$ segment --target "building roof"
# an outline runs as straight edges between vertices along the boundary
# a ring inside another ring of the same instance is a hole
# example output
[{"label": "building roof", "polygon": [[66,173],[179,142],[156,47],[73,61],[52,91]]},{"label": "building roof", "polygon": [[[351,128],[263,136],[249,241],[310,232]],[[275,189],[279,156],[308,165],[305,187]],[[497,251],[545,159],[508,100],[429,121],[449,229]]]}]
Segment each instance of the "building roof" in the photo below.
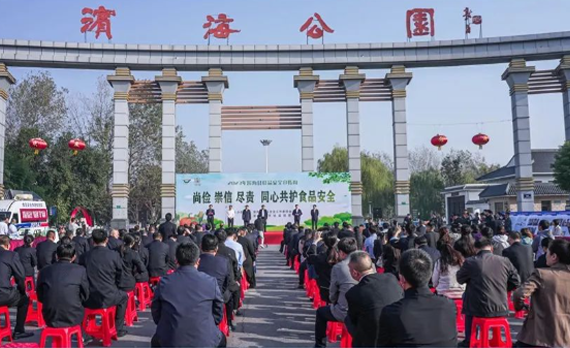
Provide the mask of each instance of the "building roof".
[{"label": "building roof", "polygon": [[490,184],[477,183],[475,184],[467,184],[448,187],[444,188],[444,189],[441,193],[443,194],[452,192],[469,191],[477,191],[485,189]]},{"label": "building roof", "polygon": [[[516,196],[516,187],[514,184],[510,184],[502,184],[489,186],[482,192],[479,195],[480,198],[488,198],[506,196]],[[534,195],[537,196],[567,195],[570,193],[563,190],[557,185],[553,183],[534,183]]]},{"label": "building roof", "polygon": [[[539,150],[532,150],[531,152],[533,169],[533,173],[553,173],[552,166],[554,162],[557,149],[541,149]],[[481,182],[493,180],[501,178],[514,178],[515,174],[514,158],[513,156],[507,165],[484,175],[476,179],[476,180]]]}]

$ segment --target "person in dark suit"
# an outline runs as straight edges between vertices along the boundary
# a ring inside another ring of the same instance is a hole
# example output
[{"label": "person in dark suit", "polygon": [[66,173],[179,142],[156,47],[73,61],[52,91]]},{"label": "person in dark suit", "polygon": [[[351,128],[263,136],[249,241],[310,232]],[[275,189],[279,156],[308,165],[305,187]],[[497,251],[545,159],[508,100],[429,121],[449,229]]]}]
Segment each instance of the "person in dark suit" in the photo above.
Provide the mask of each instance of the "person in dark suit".
[{"label": "person in dark suit", "polygon": [[119,230],[113,228],[110,232],[108,240],[107,247],[111,250],[118,252],[120,252],[123,245],[123,241],[119,238],[120,236]]},{"label": "person in dark suit", "polygon": [[429,247],[427,243],[427,239],[424,234],[424,236],[420,237],[416,237],[414,240],[415,245],[417,249],[425,251],[430,257],[432,260],[432,265],[436,265],[434,264],[440,259],[441,255],[441,253],[435,248]]},{"label": "person in dark suit", "polygon": [[348,304],[348,314],[345,320],[346,327],[353,337],[352,347],[374,347],[379,335],[378,329],[380,316],[383,308],[387,305],[391,304],[399,300],[403,297],[403,290],[396,278],[389,274],[376,274],[376,268],[368,254],[363,251],[355,251],[350,256],[349,267],[351,275],[359,283],[353,287],[346,293],[346,297]]},{"label": "person in dark suit", "polygon": [[[16,324],[13,334],[13,338],[17,340],[33,336],[33,333],[26,332],[24,326],[27,314],[29,303],[29,299],[25,291],[25,277],[24,268],[20,261],[18,254],[9,250],[10,248],[10,238],[6,235],[0,235],[0,306],[17,307]],[[10,280],[13,276],[17,286],[13,287]]]},{"label": "person in dark suit", "polygon": [[444,347],[457,347],[456,310],[455,303],[443,296],[432,294],[427,284],[431,278],[433,266],[431,258],[424,250],[410,249],[402,254],[399,267],[401,280],[404,288],[404,298],[392,304],[386,306],[382,311],[379,319],[378,332],[376,347],[419,346]]},{"label": "person in dark suit", "polygon": [[139,234],[134,234],[134,244],[132,249],[136,252],[144,267],[143,271],[140,273],[134,273],[136,283],[143,282],[148,282],[149,280],[148,268],[149,258],[149,254],[148,249],[141,245],[142,243],[141,238]]},{"label": "person in dark suit", "polygon": [[123,262],[118,253],[109,249],[107,245],[108,239],[106,231],[99,229],[95,229],[92,233],[94,248],[83,255],[79,263],[86,268],[89,284],[89,298],[85,303],[85,307],[93,309],[108,308],[116,305],[116,312],[115,323],[118,337],[126,336],[127,332],[124,328],[124,320],[127,304],[127,293],[118,289],[123,272]]},{"label": "person in dark suit", "polygon": [[168,259],[169,257],[168,266],[169,270],[174,270],[177,268],[176,257],[176,250],[179,244],[177,241],[177,235],[173,234],[174,235],[171,235],[167,242],[168,248],[169,248]]},{"label": "person in dark suit", "polygon": [[206,232],[203,231],[202,225],[198,225],[197,224],[195,234],[194,232],[195,241],[197,245],[201,245],[201,241],[204,235],[206,235]]},{"label": "person in dark suit", "polygon": [[471,334],[471,328],[473,317],[481,317],[490,318],[507,316],[509,313],[509,306],[507,300],[507,292],[516,289],[520,284],[520,278],[517,271],[511,262],[507,258],[500,256],[494,255],[492,241],[484,237],[475,242],[475,247],[478,252],[476,256],[466,259],[459,271],[455,274],[458,284],[467,284],[463,302],[463,308],[462,312],[465,314],[465,341],[460,344],[469,346]]},{"label": "person in dark suit", "polygon": [[223,298],[216,279],[197,270],[197,264],[200,254],[199,248],[194,244],[182,244],[177,248],[176,257],[180,266],[178,270],[167,277],[163,277],[156,289],[151,308],[153,319],[157,326],[156,332],[151,341],[151,347],[226,347],[226,337],[217,327],[223,317]]},{"label": "person in dark suit", "polygon": [[156,234],[156,229],[153,225],[149,226],[148,231],[143,231],[141,239],[142,244],[146,249],[153,241],[153,237],[155,232]]},{"label": "person in dark suit", "polygon": [[245,271],[248,283],[250,284],[250,288],[255,288],[256,284],[255,274],[254,269],[254,263],[256,260],[256,256],[254,244],[250,240],[246,238],[246,228],[238,228],[238,235],[237,242],[242,245],[246,259],[243,263],[243,267]]},{"label": "person in dark suit", "polygon": [[508,258],[516,269],[520,277],[521,283],[524,283],[530,276],[534,270],[533,255],[531,246],[522,245],[521,241],[522,237],[520,233],[515,231],[509,233],[509,241],[510,247],[504,249],[502,253],[504,257]]},{"label": "person in dark suit", "polygon": [[431,222],[426,224],[426,231],[425,235],[427,239],[427,243],[429,247],[434,248],[438,247],[437,246],[437,242],[439,239],[439,235],[438,233],[434,231],[434,227],[432,223]]},{"label": "person in dark suit", "polygon": [[55,262],[56,262],[56,256],[57,244],[55,241],[56,236],[55,231],[49,230],[46,235],[46,240],[38,244],[37,244],[36,248],[38,265],[37,267],[39,271],[45,267]]},{"label": "person in dark suit", "polygon": [[162,234],[159,232],[154,234],[154,241],[148,246],[149,256],[148,272],[150,277],[161,277],[166,275],[169,268],[169,263],[170,259],[169,257],[170,249],[168,245],[162,242]]},{"label": "person in dark suit", "polygon": [[251,210],[249,209],[249,205],[246,205],[243,211],[242,212],[242,218],[244,226],[250,225],[249,224],[252,218]]},{"label": "person in dark suit", "polygon": [[[213,235],[205,235],[202,241],[200,260],[199,264],[198,271],[203,272],[213,277],[217,280],[222,296],[226,305],[226,314],[229,319],[231,316],[231,307],[228,312],[228,308],[232,295],[230,288],[230,284],[235,283],[235,278],[234,280],[230,262],[225,256],[217,255],[219,242],[217,237]],[[235,326],[230,320],[228,323],[233,332],[236,330]]]},{"label": "person in dark suit", "polygon": [[300,207],[296,204],[294,209],[292,212],[292,214],[294,218],[294,224],[300,225],[301,219],[302,214],[303,214],[301,209],[298,208]]},{"label": "person in dark suit", "polygon": [[178,236],[176,237],[176,241],[178,244],[193,243],[194,243],[194,241],[190,236],[189,232],[187,228],[183,226],[178,226],[177,231]]},{"label": "person in dark suit", "polygon": [[59,328],[81,325],[84,317],[84,302],[89,298],[89,282],[87,277],[87,273],[85,268],[72,262],[76,259],[75,248],[72,243],[66,243],[58,246],[57,251],[58,262],[44,268],[39,275],[36,290],[38,299],[43,305],[42,311],[43,317],[48,327]]},{"label": "person in dark suit", "polygon": [[551,243],[553,240],[549,238],[543,238],[541,241],[541,248],[542,248],[544,252],[534,263],[534,267],[537,268],[545,268],[550,267],[547,265],[546,258],[546,253],[549,248]]},{"label": "person in dark suit", "polygon": [[[308,260],[308,264],[313,266],[314,269],[317,276],[316,280],[319,288],[321,299],[329,304],[329,292],[332,268],[337,261],[335,257],[337,254],[335,247],[338,240],[336,234],[328,231],[323,237],[324,245],[326,246],[326,250],[316,255],[309,256]],[[328,262],[330,258],[331,262]]]},{"label": "person in dark suit", "polygon": [[165,216],[165,222],[159,225],[159,227],[158,231],[162,236],[162,241],[166,243],[168,239],[171,235],[176,234],[176,226],[175,224],[171,222],[172,218],[172,214],[168,213]]},{"label": "person in dark suit", "polygon": [[212,225],[212,229],[215,229],[215,222],[214,224],[215,218],[215,210],[213,209],[213,205],[210,204],[208,208],[205,213],[207,218],[207,225],[208,223],[211,227]]},{"label": "person in dark suit", "polygon": [[74,232],[76,233],[75,237],[73,237],[72,241],[74,244],[75,251],[76,255],[75,254],[75,259],[78,263],[79,258],[90,249],[89,243],[87,238],[85,238],[85,231],[83,228],[79,228]]},{"label": "person in dark suit", "polygon": [[318,210],[316,205],[313,205],[313,210],[312,208],[311,212],[312,229],[315,230],[316,230],[318,226],[319,214],[319,210]]},{"label": "person in dark suit", "polygon": [[26,235],[24,238],[24,245],[23,245],[13,250],[17,253],[24,268],[25,277],[35,277],[35,267],[37,266],[37,262],[36,249],[32,245],[34,238],[30,235]]},{"label": "person in dark suit", "polygon": [[[144,274],[148,272],[139,255],[133,248],[135,243],[134,236],[126,235],[122,238],[124,243],[120,251],[123,262],[123,271],[119,285],[119,289],[126,292],[134,291],[137,275],[144,278]],[[148,275],[146,275],[147,279]]]},{"label": "person in dark suit", "polygon": [[233,274],[229,277],[235,281],[229,284],[228,288],[231,292],[231,296],[230,300],[226,306],[226,309],[230,315],[227,316],[229,324],[231,321],[231,314],[233,310],[238,310],[240,295],[240,283],[242,275],[237,259],[236,252],[232,249],[226,246],[225,243],[227,236],[226,232],[224,230],[220,230],[215,233],[215,235],[218,240],[218,250],[216,256],[225,257],[228,261],[230,265],[230,270]]}]

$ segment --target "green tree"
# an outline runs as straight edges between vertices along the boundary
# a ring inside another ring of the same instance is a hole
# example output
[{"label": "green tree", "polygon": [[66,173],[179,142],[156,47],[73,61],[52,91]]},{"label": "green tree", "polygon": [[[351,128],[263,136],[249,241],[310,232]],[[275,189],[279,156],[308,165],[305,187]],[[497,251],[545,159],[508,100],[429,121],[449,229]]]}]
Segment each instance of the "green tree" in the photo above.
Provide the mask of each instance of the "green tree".
[{"label": "green tree", "polygon": [[[363,188],[363,214],[372,214],[369,210],[369,201],[373,207],[379,207],[383,209],[384,215],[389,215],[393,210],[394,200],[393,196],[394,192],[393,185],[393,174],[389,168],[382,159],[385,155],[363,152],[361,154],[361,172]],[[326,153],[318,162],[317,169],[320,172],[348,172],[348,152],[346,148],[336,147],[330,153]]]},{"label": "green tree", "polygon": [[432,212],[440,213],[441,214],[443,210],[443,199],[441,192],[445,186],[440,172],[436,169],[429,169],[423,171],[412,173],[410,179],[410,204],[412,209],[418,211],[422,219],[427,220]]},{"label": "green tree", "polygon": [[554,163],[553,167],[555,182],[562,190],[570,191],[570,142],[565,142],[560,148],[556,154]]},{"label": "green tree", "polygon": [[446,187],[474,183],[478,177],[495,170],[499,168],[499,166],[495,164],[490,165],[486,163],[485,158],[478,154],[473,154],[467,150],[452,150],[449,154],[445,156],[441,162],[441,173]]},{"label": "green tree", "polygon": [[176,173],[207,173],[209,169],[209,163],[208,151],[198,149],[194,142],[187,142],[184,135],[181,127],[177,127],[176,140]]}]

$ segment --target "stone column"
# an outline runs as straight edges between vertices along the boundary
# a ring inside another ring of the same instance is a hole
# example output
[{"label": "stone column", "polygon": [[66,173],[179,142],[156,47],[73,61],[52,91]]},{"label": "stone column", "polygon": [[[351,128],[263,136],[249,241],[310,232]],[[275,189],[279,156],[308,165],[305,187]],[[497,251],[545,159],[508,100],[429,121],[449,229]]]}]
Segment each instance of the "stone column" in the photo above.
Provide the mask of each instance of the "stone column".
[{"label": "stone column", "polygon": [[570,141],[570,56],[564,56],[561,60],[559,65],[556,70],[558,75],[561,77],[562,83],[563,109],[564,111],[565,138],[565,141]]},{"label": "stone column", "polygon": [[14,84],[15,80],[13,76],[8,71],[6,66],[2,63],[0,63],[0,199],[3,199],[4,195],[4,186],[3,182],[4,176],[4,161],[5,139],[6,110],[7,108],[8,92],[10,85]]},{"label": "stone column", "polygon": [[313,114],[313,100],[315,87],[319,79],[319,75],[313,75],[313,71],[312,68],[301,68],[298,75],[294,76],[294,87],[299,90],[301,107],[302,123],[301,133],[302,137],[302,172],[310,172],[315,171],[314,152]]},{"label": "stone column", "polygon": [[517,192],[517,211],[534,211],[534,185],[532,165],[530,133],[530,118],[528,102],[528,81],[531,74],[535,71],[534,67],[526,66],[525,59],[513,59],[506,70],[502,75],[502,79],[506,81],[510,89],[512,111],[514,142],[514,154]]},{"label": "stone column", "polygon": [[176,69],[163,69],[161,76],[156,76],[155,79],[158,83],[162,92],[162,161],[161,212],[163,217],[170,212],[172,216],[176,216],[176,211],[175,164],[176,149],[175,145],[176,137],[176,99],[178,86],[181,82],[181,77],[177,75]]},{"label": "stone column", "polygon": [[117,68],[114,75],[110,75],[106,78],[114,89],[114,128],[113,151],[113,170],[112,193],[112,215],[111,228],[127,228],[128,224],[128,207],[129,185],[129,116],[128,95],[131,85],[134,81],[134,77],[130,73],[129,68]]},{"label": "stone column", "polygon": [[345,88],[346,98],[347,124],[348,165],[351,178],[351,198],[352,216],[353,224],[356,225],[364,222],[362,210],[362,194],[363,190],[361,178],[360,131],[359,103],[360,93],[360,85],[365,79],[365,74],[360,74],[357,67],[346,67],[344,74],[341,74],[339,78]]},{"label": "stone column", "polygon": [[221,119],[222,97],[224,89],[229,87],[227,76],[223,76],[222,70],[218,68],[210,68],[207,76],[202,77],[202,82],[205,84],[208,91],[209,109],[209,173],[222,173],[222,138]]},{"label": "stone column", "polygon": [[406,102],[406,87],[412,78],[412,73],[406,72],[404,66],[393,66],[390,73],[386,74],[386,80],[388,80],[392,89],[392,110],[394,151],[395,211],[398,220],[402,220],[406,215],[410,213],[410,200],[409,196],[410,190],[410,179],[407,139]]}]

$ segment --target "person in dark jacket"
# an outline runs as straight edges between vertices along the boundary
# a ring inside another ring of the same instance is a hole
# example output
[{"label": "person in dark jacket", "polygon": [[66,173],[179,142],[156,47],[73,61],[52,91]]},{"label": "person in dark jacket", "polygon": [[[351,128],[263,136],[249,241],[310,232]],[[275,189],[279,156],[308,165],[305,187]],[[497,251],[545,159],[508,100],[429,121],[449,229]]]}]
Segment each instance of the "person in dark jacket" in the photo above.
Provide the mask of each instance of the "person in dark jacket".
[{"label": "person in dark jacket", "polygon": [[78,228],[75,232],[76,234],[74,238],[73,236],[72,242],[74,243],[75,251],[76,254],[75,257],[76,262],[78,262],[79,258],[90,249],[89,243],[87,238],[85,238],[85,230],[82,228]]},{"label": "person in dark jacket", "polygon": [[246,259],[243,263],[243,267],[245,271],[248,283],[250,284],[250,288],[255,288],[256,284],[255,274],[254,269],[254,263],[256,260],[256,256],[254,244],[250,240],[246,238],[246,228],[238,228],[238,237],[237,242],[242,245]]},{"label": "person in dark jacket", "polygon": [[377,330],[378,334],[376,342],[376,347],[417,346],[444,347],[457,347],[456,310],[455,303],[443,296],[433,294],[428,287],[428,283],[431,278],[433,266],[429,255],[421,250],[411,249],[402,254],[399,267],[404,290],[404,298],[392,304],[385,306],[381,313]]},{"label": "person in dark jacket", "polygon": [[[29,299],[25,291],[25,279],[24,268],[20,261],[18,254],[10,250],[10,238],[6,235],[0,235],[0,306],[17,307],[16,324],[13,334],[13,339],[17,340],[33,336],[33,333],[27,333],[24,326],[29,305]],[[12,276],[16,283],[16,287],[12,286],[11,281]]]},{"label": "person in dark jacket", "polygon": [[37,262],[36,249],[32,245],[34,238],[30,235],[26,235],[24,238],[24,245],[23,245],[13,250],[17,253],[24,268],[25,278],[31,277],[34,278],[35,274],[35,267],[37,266]]},{"label": "person in dark jacket", "polygon": [[134,290],[136,283],[136,279],[135,275],[140,275],[147,272],[146,268],[141,260],[139,255],[133,248],[136,239],[130,235],[125,235],[123,238],[123,245],[120,252],[123,262],[123,271],[119,285],[119,289],[126,292],[129,292]]},{"label": "person in dark jacket", "polygon": [[464,225],[461,228],[461,235],[460,239],[456,241],[453,245],[454,249],[458,251],[462,254],[464,258],[467,258],[476,255],[474,244],[475,240],[472,235],[472,230],[470,226]]},{"label": "person in dark jacket", "polygon": [[142,282],[148,282],[149,280],[148,268],[149,258],[149,254],[148,249],[142,246],[141,238],[139,234],[134,234],[134,244],[132,249],[136,252],[144,267],[143,271],[140,273],[134,273],[135,280],[137,283]]},{"label": "person in dark jacket", "polygon": [[242,218],[244,226],[250,225],[249,224],[252,218],[251,210],[250,210],[248,205],[246,205],[242,213]]},{"label": "person in dark jacket", "polygon": [[158,231],[162,236],[162,240],[165,244],[166,243],[171,235],[175,235],[176,233],[176,226],[175,224],[171,222],[172,218],[172,214],[168,213],[165,216],[165,222],[159,225],[159,227]]},{"label": "person in dark jacket", "polygon": [[183,226],[179,226],[177,229],[177,233],[178,235],[176,238],[176,242],[179,244],[190,243],[194,243],[194,241],[190,236],[189,232],[187,228]]},{"label": "person in dark jacket", "polygon": [[[228,312],[229,303],[232,297],[232,293],[230,290],[230,284],[235,283],[231,269],[231,263],[226,257],[222,256],[218,257],[217,254],[219,242],[217,238],[213,235],[205,235],[202,241],[200,260],[198,270],[216,278],[219,287],[226,306],[226,313],[227,317],[231,317],[231,310]],[[231,320],[227,323],[234,332],[236,328]]]},{"label": "person in dark jacket", "polygon": [[542,248],[544,252],[534,263],[534,267],[537,268],[545,268],[550,267],[547,265],[546,258],[546,253],[549,248],[551,243],[554,239],[547,238],[543,238],[541,241],[541,248]]},{"label": "person in dark jacket", "polygon": [[332,269],[334,265],[339,261],[336,246],[338,240],[336,234],[329,232],[322,237],[327,248],[325,252],[315,255],[309,256],[308,261],[309,265],[312,265],[317,276],[316,280],[319,287],[320,294],[322,301],[329,303],[329,292]]},{"label": "person in dark jacket", "polygon": [[120,252],[123,245],[123,241],[120,239],[120,235],[119,230],[115,229],[112,229],[109,234],[107,247],[111,250],[118,252]]},{"label": "person in dark jacket", "polygon": [[526,246],[521,243],[522,237],[520,233],[515,231],[516,232],[510,232],[509,237],[509,241],[510,247],[503,250],[503,256],[509,259],[519,274],[521,283],[524,283],[530,276],[534,270],[533,255],[531,246]]},{"label": "person in dark jacket", "polygon": [[434,231],[434,227],[432,223],[431,222],[427,224],[426,225],[426,231],[425,235],[427,239],[428,245],[429,246],[433,248],[437,248],[437,242],[439,239],[439,235],[438,233]]},{"label": "person in dark jacket", "polygon": [[163,277],[156,289],[151,307],[153,319],[157,326],[156,332],[151,341],[151,347],[226,347],[226,339],[217,326],[223,318],[223,298],[216,279],[197,270],[197,264],[200,252],[198,247],[194,244],[182,244],[177,249],[176,255],[180,268],[168,277]]},{"label": "person in dark jacket", "polygon": [[150,277],[161,277],[166,275],[169,268],[169,263],[170,259],[169,257],[170,249],[168,245],[162,242],[162,234],[156,232],[153,237],[154,237],[154,241],[148,246],[149,256],[148,271]]},{"label": "person in dark jacket", "polygon": [[43,306],[42,311],[43,317],[48,327],[59,328],[81,325],[84,317],[84,304],[89,296],[89,284],[85,268],[72,262],[76,258],[74,245],[65,243],[57,247],[57,252],[58,262],[46,267],[39,273],[36,291],[39,300]]},{"label": "person in dark jacket", "polygon": [[375,347],[379,333],[379,321],[382,310],[385,306],[393,303],[399,300],[403,297],[403,290],[396,278],[388,274],[376,274],[376,268],[368,254],[363,251],[355,251],[350,256],[349,267],[352,277],[359,283],[353,287],[346,293],[346,297],[348,304],[348,314],[345,320],[346,327],[353,337],[352,347]]},{"label": "person in dark jacket", "polygon": [[201,245],[201,241],[204,235],[208,234],[207,233],[203,231],[202,225],[197,225],[196,228],[196,230],[194,234],[195,239],[195,243],[198,245]]},{"label": "person in dark jacket", "polygon": [[167,242],[167,244],[169,248],[168,259],[169,257],[168,266],[169,270],[174,270],[177,268],[176,255],[176,250],[179,244],[177,241],[177,235],[173,234],[174,235],[171,235]]},{"label": "person in dark jacket", "polygon": [[312,229],[315,230],[318,228],[319,214],[319,210],[318,210],[316,205],[313,205],[311,212]]},{"label": "person in dark jacket", "polygon": [[148,231],[143,231],[141,238],[142,245],[146,248],[154,241],[153,237],[156,232],[156,229],[153,225],[149,226]]},{"label": "person in dark jacket", "polygon": [[89,298],[85,303],[85,307],[93,309],[108,308],[116,305],[116,310],[115,323],[117,331],[117,335],[120,337],[126,336],[127,332],[124,328],[124,320],[127,304],[127,293],[118,289],[123,271],[123,263],[118,253],[108,248],[107,243],[108,239],[106,231],[99,229],[95,229],[92,233],[94,248],[83,255],[79,263],[86,268],[89,285]]},{"label": "person in dark jacket", "polygon": [[417,249],[425,251],[430,257],[432,259],[432,263],[434,266],[436,262],[440,259],[441,255],[439,251],[435,248],[429,247],[427,243],[427,239],[425,235],[421,237],[417,237],[414,239],[414,243]]},{"label": "person in dark jacket", "polygon": [[55,241],[56,236],[55,231],[49,230],[46,235],[46,240],[38,244],[37,244],[36,248],[38,265],[37,267],[39,271],[45,267],[55,262],[56,262],[56,256],[57,244]]},{"label": "person in dark jacket", "polygon": [[[231,321],[231,315],[233,310],[238,310],[240,295],[240,283],[242,275],[237,259],[236,252],[232,249],[226,246],[225,242],[227,238],[227,233],[223,230],[215,232],[215,235],[218,240],[218,250],[216,256],[219,257],[225,257],[228,261],[230,265],[230,270],[232,274],[230,277],[230,283],[228,287],[231,293],[231,298],[226,307],[228,314],[227,318],[229,324]],[[231,282],[232,278],[234,282]]]},{"label": "person in dark jacket", "polygon": [[465,341],[461,344],[469,346],[469,342],[473,317],[500,317],[509,315],[509,308],[507,300],[507,292],[516,289],[520,284],[520,278],[517,271],[511,262],[507,258],[493,254],[493,248],[491,240],[483,237],[474,244],[478,252],[476,256],[466,259],[459,271],[457,272],[456,277],[459,284],[467,284],[463,302],[463,312],[465,315]]},{"label": "person in dark jacket", "polygon": [[492,246],[493,254],[498,256],[502,256],[502,253],[505,248],[501,243],[496,240],[493,239],[494,233],[492,228],[488,227],[485,227],[481,229],[481,234],[482,236],[490,241]]},{"label": "person in dark jacket", "polygon": [[357,245],[357,250],[363,250],[364,242],[363,232],[362,231],[363,227],[361,226],[358,226],[354,227],[354,237],[356,241]]}]

